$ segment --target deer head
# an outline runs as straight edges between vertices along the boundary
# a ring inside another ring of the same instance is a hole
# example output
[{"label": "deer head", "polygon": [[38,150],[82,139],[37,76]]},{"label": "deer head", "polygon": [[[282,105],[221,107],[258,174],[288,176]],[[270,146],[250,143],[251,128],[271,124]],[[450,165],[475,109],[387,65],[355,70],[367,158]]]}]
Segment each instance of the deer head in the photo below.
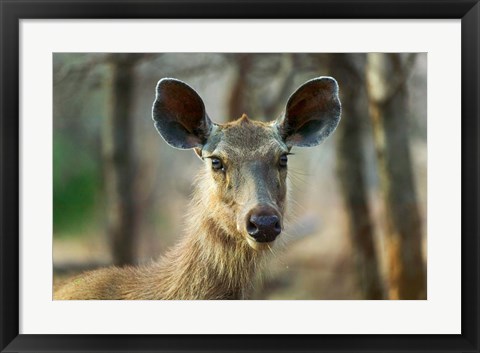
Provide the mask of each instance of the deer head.
[{"label": "deer head", "polygon": [[247,243],[256,250],[263,249],[269,243],[273,242],[282,231],[286,197],[286,184],[288,157],[293,146],[305,147],[318,145],[334,131],[340,119],[341,111],[337,83],[332,77],[319,77],[306,82],[291,95],[287,102],[284,113],[278,120],[267,123],[251,120],[245,115],[235,121],[224,124],[213,123],[207,115],[203,101],[195,90],[180,80],[169,78],[160,79],[156,88],[156,96],[153,106],[153,120],[159,133],[170,146],[182,149],[193,149],[204,162],[206,168],[202,178],[203,199],[213,221],[224,231],[225,235]]}]

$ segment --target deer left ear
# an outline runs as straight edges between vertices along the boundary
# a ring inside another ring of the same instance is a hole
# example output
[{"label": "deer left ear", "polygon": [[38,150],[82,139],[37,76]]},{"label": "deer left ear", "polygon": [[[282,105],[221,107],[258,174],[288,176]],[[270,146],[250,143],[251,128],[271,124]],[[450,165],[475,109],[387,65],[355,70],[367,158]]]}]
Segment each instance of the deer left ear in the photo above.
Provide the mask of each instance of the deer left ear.
[{"label": "deer left ear", "polygon": [[201,148],[206,142],[212,129],[213,124],[206,113],[203,101],[195,90],[182,81],[171,78],[164,78],[158,82],[156,90],[156,96],[152,110],[152,116],[157,130],[167,143],[174,147],[182,149]]},{"label": "deer left ear", "polygon": [[286,106],[285,113],[276,123],[279,132],[287,146],[299,146],[306,147],[318,145],[332,133],[338,125],[341,114],[341,104],[338,95],[338,85],[335,79],[331,77],[319,77],[306,82],[291,95]]}]

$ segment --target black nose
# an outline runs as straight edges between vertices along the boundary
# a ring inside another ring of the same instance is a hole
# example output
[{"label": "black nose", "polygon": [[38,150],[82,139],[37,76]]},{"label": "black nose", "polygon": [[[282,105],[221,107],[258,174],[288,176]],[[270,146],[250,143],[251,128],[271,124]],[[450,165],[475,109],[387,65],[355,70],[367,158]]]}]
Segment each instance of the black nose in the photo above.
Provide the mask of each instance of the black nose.
[{"label": "black nose", "polygon": [[280,220],[278,216],[274,214],[256,213],[252,213],[247,220],[247,224],[246,228],[249,235],[253,237],[257,242],[270,242],[274,240],[281,233],[281,229]]}]

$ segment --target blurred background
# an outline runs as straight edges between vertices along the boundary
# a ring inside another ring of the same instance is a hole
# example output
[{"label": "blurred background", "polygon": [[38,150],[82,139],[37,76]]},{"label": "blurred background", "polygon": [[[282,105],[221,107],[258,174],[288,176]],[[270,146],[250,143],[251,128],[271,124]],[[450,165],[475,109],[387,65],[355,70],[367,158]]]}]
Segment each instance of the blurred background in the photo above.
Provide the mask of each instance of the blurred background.
[{"label": "blurred background", "polygon": [[174,77],[185,81],[199,93],[212,120],[221,123],[236,119],[244,112],[253,120],[274,120],[280,115],[289,96],[299,85],[312,78],[329,74],[339,82],[342,105],[342,119],[335,133],[320,146],[312,148],[294,148],[295,156],[289,159],[290,202],[285,233],[285,245],[275,250],[265,269],[265,276],[252,295],[254,299],[426,299],[427,97],[427,53],[364,53],[347,54],[303,53],[268,54],[250,53],[183,53],[145,54],[55,53],[53,57],[53,212],[53,283],[82,271],[114,264],[120,266],[149,262],[158,258],[178,240],[184,225],[182,217],[193,189],[193,179],[202,164],[192,151],[177,150],[167,145],[157,133],[150,118],[157,80],[163,77]]}]

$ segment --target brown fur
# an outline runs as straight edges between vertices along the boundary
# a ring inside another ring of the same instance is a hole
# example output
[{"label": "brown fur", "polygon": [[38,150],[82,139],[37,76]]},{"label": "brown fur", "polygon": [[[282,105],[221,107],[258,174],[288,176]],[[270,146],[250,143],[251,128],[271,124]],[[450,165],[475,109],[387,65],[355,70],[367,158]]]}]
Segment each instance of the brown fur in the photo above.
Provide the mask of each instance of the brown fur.
[{"label": "brown fur", "polygon": [[[224,194],[223,189],[239,193],[241,188],[237,185],[230,187],[233,183],[238,184],[244,182],[244,176],[237,170],[230,175],[229,185],[216,182],[207,163],[205,170],[201,171],[195,181],[196,188],[187,218],[188,227],[185,237],[157,263],[136,267],[117,268],[113,267],[92,271],[79,275],[56,289],[54,293],[54,299],[230,299],[244,299],[251,288],[256,269],[264,258],[263,251],[254,250],[246,241],[244,233],[237,230],[237,214],[250,196],[252,204],[256,203],[253,190],[247,188],[244,202],[233,199],[234,194]],[[262,157],[262,153],[259,149],[268,135],[273,140],[271,128],[264,123],[251,121],[245,116],[238,120],[222,126],[222,142],[217,146],[217,150],[221,148],[224,159],[242,167],[244,161]],[[283,212],[284,194],[280,197]],[[263,153],[273,153],[272,149],[266,149]],[[285,193],[286,186],[282,185],[282,192]],[[234,150],[242,150],[242,156]]]}]

